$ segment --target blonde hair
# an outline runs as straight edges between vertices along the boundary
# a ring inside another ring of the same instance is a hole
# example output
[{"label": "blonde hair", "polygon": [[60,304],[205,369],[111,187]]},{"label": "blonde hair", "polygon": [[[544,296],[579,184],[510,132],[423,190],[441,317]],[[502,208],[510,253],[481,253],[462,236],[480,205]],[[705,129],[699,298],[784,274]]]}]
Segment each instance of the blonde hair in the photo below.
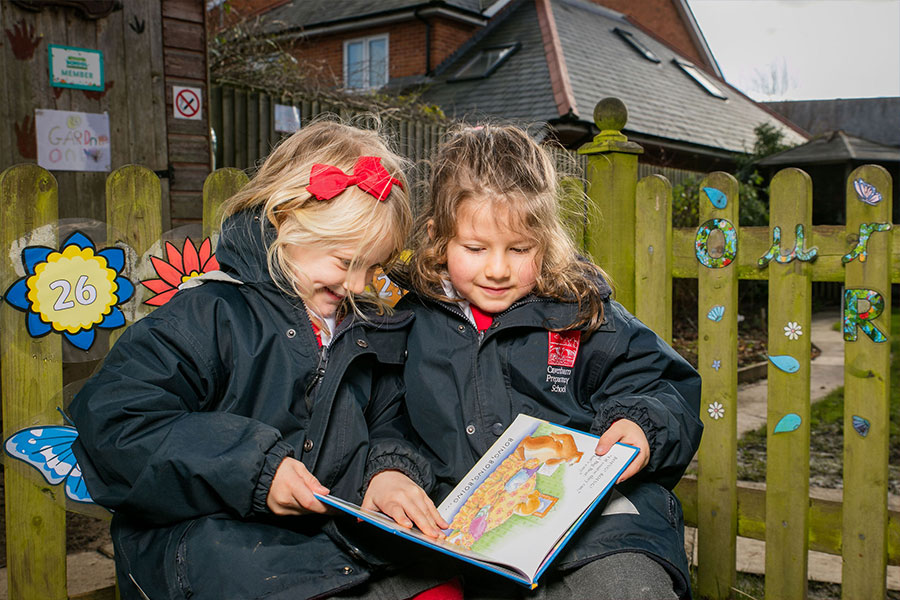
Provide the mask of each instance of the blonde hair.
[{"label": "blonde hair", "polygon": [[[405,160],[389,149],[378,130],[359,128],[333,121],[320,120],[304,127],[280,143],[266,159],[250,182],[222,206],[223,219],[244,210],[259,210],[261,228],[270,222],[276,230],[275,238],[267,247],[268,270],[272,278],[285,292],[306,300],[314,293],[296,273],[303,268],[294,263],[287,249],[292,246],[312,246],[325,249],[353,246],[357,249],[350,263],[350,270],[369,263],[369,254],[379,241],[389,240],[392,253],[382,266],[386,272],[398,258],[405,244],[412,222],[407,180],[404,174]],[[394,184],[388,196],[382,202],[353,184],[330,200],[317,200],[307,190],[313,164],[332,165],[351,175],[360,156],[380,157],[382,165],[401,185]],[[362,295],[347,295],[351,306],[360,315],[356,302],[361,300],[374,304],[382,311],[390,308],[369,287]]]},{"label": "blonde hair", "polygon": [[606,276],[601,269],[580,257],[575,245],[562,222],[559,178],[554,161],[547,151],[519,127],[487,124],[457,130],[441,145],[433,162],[430,180],[430,203],[419,217],[414,235],[414,251],[409,268],[411,286],[425,296],[445,301],[453,300],[443,294],[441,283],[446,276],[446,254],[449,241],[456,235],[456,220],[460,208],[465,202],[476,200],[489,202],[495,215],[508,218],[508,227],[534,240],[538,250],[536,260],[540,265],[534,290],[536,295],[579,304],[576,319],[564,329],[581,328],[589,333],[598,329],[603,319],[604,288],[600,280]]}]

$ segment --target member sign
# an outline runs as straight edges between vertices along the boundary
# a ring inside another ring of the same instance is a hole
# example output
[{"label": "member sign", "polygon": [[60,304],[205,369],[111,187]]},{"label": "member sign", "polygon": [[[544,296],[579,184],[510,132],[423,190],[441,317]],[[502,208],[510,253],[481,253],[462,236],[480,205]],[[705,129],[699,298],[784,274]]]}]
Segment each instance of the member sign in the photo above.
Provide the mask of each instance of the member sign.
[{"label": "member sign", "polygon": [[89,90],[102,92],[105,88],[103,58],[103,51],[49,44],[48,53],[51,86]]}]

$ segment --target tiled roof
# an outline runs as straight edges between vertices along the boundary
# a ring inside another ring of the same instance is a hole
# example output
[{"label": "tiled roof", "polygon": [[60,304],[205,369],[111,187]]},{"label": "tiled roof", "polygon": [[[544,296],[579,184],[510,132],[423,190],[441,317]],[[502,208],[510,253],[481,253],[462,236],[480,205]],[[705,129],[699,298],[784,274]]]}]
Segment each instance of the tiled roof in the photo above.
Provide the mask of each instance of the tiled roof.
[{"label": "tiled roof", "polygon": [[882,145],[875,142],[847,134],[841,130],[818,135],[806,143],[771,156],[759,161],[760,166],[797,166],[814,164],[841,163],[857,161],[862,162],[900,162],[900,148]]},{"label": "tiled roof", "polygon": [[372,17],[405,9],[410,10],[421,7],[429,7],[455,9],[475,14],[482,13],[482,0],[305,0],[293,0],[264,14],[267,23],[278,23],[278,27],[272,27],[276,32],[288,29],[307,28],[360,18]]},{"label": "tiled roof", "polygon": [[489,116],[523,122],[543,121],[558,116],[534,2],[527,0],[446,69],[441,70],[444,79],[451,77],[458,68],[466,64],[482,49],[509,43],[519,42],[522,46],[487,78],[438,84],[425,93],[424,101],[436,103],[454,117],[475,120]]},{"label": "tiled roof", "polygon": [[770,108],[783,115],[813,135],[838,130],[882,144],[893,146],[900,146],[900,97],[883,97],[879,98],[861,98],[770,102],[766,103]]},{"label": "tiled roof", "polygon": [[[590,123],[596,101],[609,96],[619,97],[626,105],[630,114],[625,131],[669,140],[737,152],[749,152],[755,139],[754,128],[761,123],[770,123],[785,132],[784,142],[795,144],[805,142],[807,138],[762,107],[712,75],[706,75],[728,96],[725,100],[712,96],[675,64],[672,59],[687,60],[618,13],[583,0],[548,0],[556,27],[575,102],[575,116]],[[474,46],[441,71],[438,83],[425,94],[425,100],[439,105],[448,113],[456,116],[486,114],[518,121],[550,121],[560,117],[555,104],[534,0],[525,0],[512,9],[504,22],[497,26]],[[486,79],[452,83],[445,80],[480,49],[518,41],[522,48]],[[615,27],[630,32],[661,60],[657,63],[646,59],[614,32]]]}]

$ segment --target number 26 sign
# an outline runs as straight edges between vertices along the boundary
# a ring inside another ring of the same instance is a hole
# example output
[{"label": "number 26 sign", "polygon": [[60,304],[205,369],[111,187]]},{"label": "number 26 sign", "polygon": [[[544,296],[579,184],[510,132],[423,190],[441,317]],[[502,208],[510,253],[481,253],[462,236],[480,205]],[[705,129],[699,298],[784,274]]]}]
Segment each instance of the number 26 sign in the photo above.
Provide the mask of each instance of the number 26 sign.
[{"label": "number 26 sign", "polygon": [[119,306],[134,294],[134,285],[120,274],[124,266],[125,256],[123,249],[111,247],[98,251],[92,241],[80,232],[76,232],[66,239],[58,251],[44,246],[29,246],[22,251],[22,260],[26,274],[11,285],[5,295],[7,303],[26,313],[26,328],[31,337],[41,337],[55,330],[78,349],[89,350],[95,339],[95,327],[113,329],[125,326],[125,318]]}]

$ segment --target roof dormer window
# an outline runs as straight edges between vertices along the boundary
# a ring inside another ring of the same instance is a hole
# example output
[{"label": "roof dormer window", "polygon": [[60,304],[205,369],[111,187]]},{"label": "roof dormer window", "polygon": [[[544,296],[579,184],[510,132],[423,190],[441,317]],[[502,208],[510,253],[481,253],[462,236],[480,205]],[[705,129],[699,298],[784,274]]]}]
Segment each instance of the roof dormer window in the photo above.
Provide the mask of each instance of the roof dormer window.
[{"label": "roof dormer window", "polygon": [[661,61],[653,52],[630,31],[623,30],[617,27],[613,31],[617,34],[641,55],[648,60],[655,63],[660,63]]},{"label": "roof dormer window", "polygon": [[388,82],[388,34],[382,34],[368,37],[348,40],[344,42],[343,54],[344,88],[350,90],[367,90],[380,88]]},{"label": "roof dormer window", "polygon": [[692,63],[675,58],[673,61],[677,65],[711,95],[723,99],[728,99],[725,94],[717,85]]},{"label": "roof dormer window", "polygon": [[452,76],[449,81],[458,81],[482,78],[488,77],[522,45],[518,42],[514,44],[485,48],[481,50]]}]

